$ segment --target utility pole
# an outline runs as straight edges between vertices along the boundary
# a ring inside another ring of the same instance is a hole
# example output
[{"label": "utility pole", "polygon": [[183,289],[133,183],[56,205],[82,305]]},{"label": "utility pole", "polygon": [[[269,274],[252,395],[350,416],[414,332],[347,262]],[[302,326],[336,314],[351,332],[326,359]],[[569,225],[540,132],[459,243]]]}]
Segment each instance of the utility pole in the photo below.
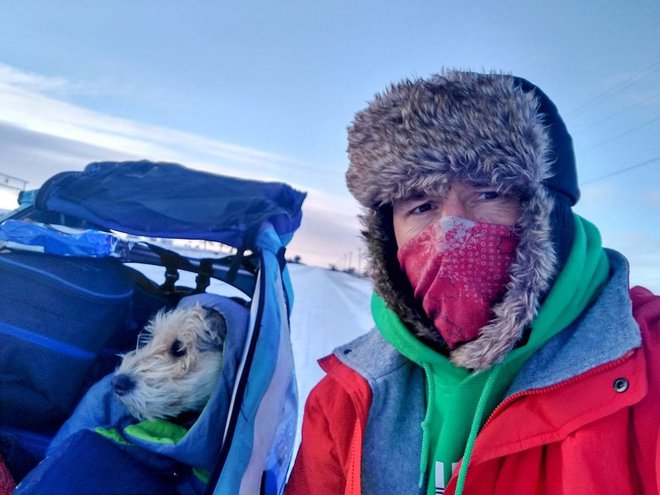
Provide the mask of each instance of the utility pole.
[{"label": "utility pole", "polygon": [[358,274],[362,275],[361,266],[361,258],[362,254],[361,251],[361,247],[358,247],[357,256]]}]

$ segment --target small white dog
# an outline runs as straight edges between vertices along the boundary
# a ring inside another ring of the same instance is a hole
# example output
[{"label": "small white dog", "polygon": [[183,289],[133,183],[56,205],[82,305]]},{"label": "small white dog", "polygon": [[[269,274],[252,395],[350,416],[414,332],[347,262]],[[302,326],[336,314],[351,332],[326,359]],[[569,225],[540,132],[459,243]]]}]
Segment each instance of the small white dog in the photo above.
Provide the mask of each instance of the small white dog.
[{"label": "small white dog", "polygon": [[192,306],[168,311],[161,310],[146,326],[139,338],[137,349],[122,356],[122,361],[111,381],[114,393],[134,417],[140,419],[173,418],[184,412],[201,410],[206,403],[214,387],[221,369],[224,343],[227,333],[227,324],[224,317],[217,311],[205,309],[197,303]]}]

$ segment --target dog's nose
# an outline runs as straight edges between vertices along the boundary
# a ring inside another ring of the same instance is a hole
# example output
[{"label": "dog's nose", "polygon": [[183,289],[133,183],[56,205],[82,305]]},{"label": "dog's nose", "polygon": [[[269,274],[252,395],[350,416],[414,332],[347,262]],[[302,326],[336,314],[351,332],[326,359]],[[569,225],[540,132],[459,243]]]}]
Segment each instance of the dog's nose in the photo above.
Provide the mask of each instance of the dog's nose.
[{"label": "dog's nose", "polygon": [[128,375],[124,374],[119,374],[114,376],[111,380],[111,384],[115,393],[119,396],[124,395],[129,392],[134,388],[135,384],[134,380]]}]

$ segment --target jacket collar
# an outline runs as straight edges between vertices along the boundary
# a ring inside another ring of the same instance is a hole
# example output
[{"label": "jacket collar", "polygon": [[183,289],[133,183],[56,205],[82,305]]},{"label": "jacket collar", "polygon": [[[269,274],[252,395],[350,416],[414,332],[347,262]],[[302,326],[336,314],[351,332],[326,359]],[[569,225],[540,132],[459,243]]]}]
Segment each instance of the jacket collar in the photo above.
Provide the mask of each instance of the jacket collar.
[{"label": "jacket collar", "polygon": [[[610,261],[611,273],[610,278],[595,303],[579,318],[563,331],[551,339],[530,358],[511,385],[507,395],[511,395],[521,391],[546,387],[563,381],[606,363],[620,358],[641,345],[640,330],[632,315],[632,305],[628,292],[628,264],[626,259],[616,251],[605,249]],[[587,354],[584,349],[590,349]]]}]

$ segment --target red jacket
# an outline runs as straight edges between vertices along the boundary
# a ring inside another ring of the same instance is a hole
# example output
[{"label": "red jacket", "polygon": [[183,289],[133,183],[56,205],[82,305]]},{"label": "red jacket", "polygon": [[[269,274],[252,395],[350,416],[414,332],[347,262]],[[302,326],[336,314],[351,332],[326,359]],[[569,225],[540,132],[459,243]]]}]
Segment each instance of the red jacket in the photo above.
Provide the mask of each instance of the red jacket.
[{"label": "red jacket", "polygon": [[[464,494],[521,495],[615,494],[647,495],[660,493],[660,298],[641,288],[634,288],[630,293],[633,304],[633,315],[640,328],[642,346],[617,359],[552,386],[514,394],[497,407],[478,435],[467,475]],[[320,362],[328,375],[318,384],[307,401],[303,426],[303,442],[287,487],[287,495],[361,494],[362,440],[371,401],[371,390],[366,380],[331,355]],[[444,494],[453,494],[456,486],[457,468]]]}]

